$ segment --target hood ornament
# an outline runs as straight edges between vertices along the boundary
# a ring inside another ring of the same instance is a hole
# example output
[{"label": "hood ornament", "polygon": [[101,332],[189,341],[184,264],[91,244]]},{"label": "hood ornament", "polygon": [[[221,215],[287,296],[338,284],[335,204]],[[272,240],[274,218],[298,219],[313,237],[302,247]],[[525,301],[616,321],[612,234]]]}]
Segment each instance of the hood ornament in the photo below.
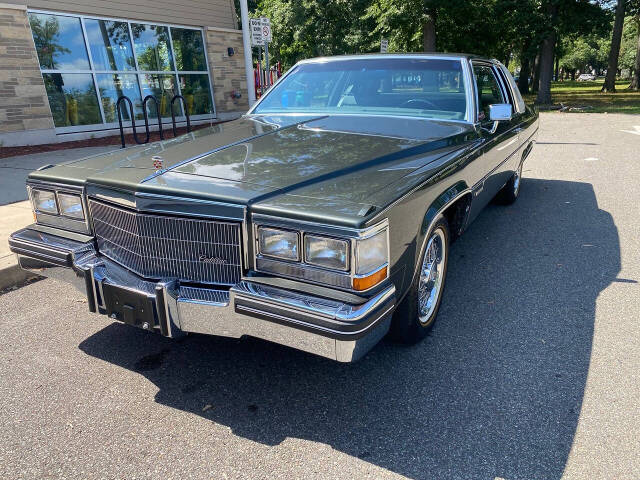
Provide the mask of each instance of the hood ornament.
[{"label": "hood ornament", "polygon": [[163,167],[163,157],[156,155],[155,155],[151,157],[151,159],[153,162],[153,167],[157,170],[161,170]]}]

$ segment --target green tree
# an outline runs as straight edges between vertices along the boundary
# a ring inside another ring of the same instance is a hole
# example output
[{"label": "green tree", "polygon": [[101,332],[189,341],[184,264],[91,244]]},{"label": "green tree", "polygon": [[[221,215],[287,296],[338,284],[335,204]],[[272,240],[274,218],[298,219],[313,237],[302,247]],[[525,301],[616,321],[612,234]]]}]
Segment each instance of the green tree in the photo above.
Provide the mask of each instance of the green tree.
[{"label": "green tree", "polygon": [[607,21],[607,14],[598,2],[586,0],[542,0],[539,5],[543,20],[541,29],[540,62],[540,70],[538,90],[536,103],[545,105],[552,103],[551,92],[551,82],[553,75],[553,71],[557,40],[566,35],[585,35],[600,32],[605,28]]},{"label": "green tree", "polygon": [[375,47],[369,37],[369,32],[374,28],[373,20],[365,18],[366,9],[371,0],[356,0],[348,2],[343,0],[271,0],[260,2],[254,13],[255,16],[264,16],[270,18],[272,25],[273,41],[269,46],[270,53],[276,61],[281,61],[286,69],[302,58],[374,51]]},{"label": "green tree", "polygon": [[607,58],[606,54],[609,49],[609,40],[603,37],[596,35],[586,35],[584,36],[577,36],[567,37],[563,43],[563,48],[564,52],[560,58],[560,65],[564,71],[569,72],[574,79],[576,71],[583,73],[594,68],[597,72],[606,67]]}]

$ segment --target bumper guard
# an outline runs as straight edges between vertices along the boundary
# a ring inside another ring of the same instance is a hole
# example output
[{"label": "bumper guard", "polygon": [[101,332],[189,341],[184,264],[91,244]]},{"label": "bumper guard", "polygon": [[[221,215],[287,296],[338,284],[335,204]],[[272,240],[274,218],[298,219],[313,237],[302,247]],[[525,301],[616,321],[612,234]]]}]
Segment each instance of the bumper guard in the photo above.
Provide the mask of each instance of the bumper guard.
[{"label": "bumper guard", "polygon": [[23,269],[42,276],[56,278],[71,284],[87,296],[90,311],[107,315],[111,318],[149,330],[155,330],[168,337],[178,337],[190,332],[238,338],[246,335],[256,337],[343,362],[353,362],[362,357],[388,332],[395,303],[395,287],[391,285],[362,304],[356,305],[256,283],[246,279],[227,289],[182,285],[174,279],[146,280],[96,252],[93,242],[81,242],[27,228],[12,234],[8,242]]}]

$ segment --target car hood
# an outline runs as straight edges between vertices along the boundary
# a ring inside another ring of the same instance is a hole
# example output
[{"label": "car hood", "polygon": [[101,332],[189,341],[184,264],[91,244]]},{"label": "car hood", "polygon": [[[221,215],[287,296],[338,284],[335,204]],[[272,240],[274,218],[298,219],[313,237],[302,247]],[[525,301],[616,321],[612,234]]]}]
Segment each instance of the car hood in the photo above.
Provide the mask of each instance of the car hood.
[{"label": "car hood", "polygon": [[472,126],[464,123],[407,118],[340,116],[247,116],[238,120],[203,129],[174,139],[93,156],[32,174],[31,178],[58,176],[59,181],[96,184],[103,187],[213,199],[253,205],[257,208],[292,211],[331,210],[353,213],[366,211],[368,207],[380,207],[390,199],[385,197],[385,187],[416,170],[453,151],[459,150],[477,136]]}]

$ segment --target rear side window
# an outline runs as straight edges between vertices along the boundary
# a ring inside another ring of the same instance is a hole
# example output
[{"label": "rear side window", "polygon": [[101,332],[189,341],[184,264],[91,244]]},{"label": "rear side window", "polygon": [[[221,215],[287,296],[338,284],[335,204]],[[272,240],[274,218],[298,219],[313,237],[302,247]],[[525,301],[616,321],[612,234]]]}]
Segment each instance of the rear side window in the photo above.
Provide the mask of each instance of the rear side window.
[{"label": "rear side window", "polygon": [[489,118],[489,105],[506,103],[498,81],[491,67],[484,65],[474,65],[473,68],[477,91],[478,99],[478,121],[483,121]]},{"label": "rear side window", "polygon": [[501,65],[500,67],[504,77],[506,78],[509,83],[511,91],[515,101],[514,106],[517,112],[522,113],[526,110],[526,106],[524,101],[520,93],[516,83],[513,77],[505,66]]}]

